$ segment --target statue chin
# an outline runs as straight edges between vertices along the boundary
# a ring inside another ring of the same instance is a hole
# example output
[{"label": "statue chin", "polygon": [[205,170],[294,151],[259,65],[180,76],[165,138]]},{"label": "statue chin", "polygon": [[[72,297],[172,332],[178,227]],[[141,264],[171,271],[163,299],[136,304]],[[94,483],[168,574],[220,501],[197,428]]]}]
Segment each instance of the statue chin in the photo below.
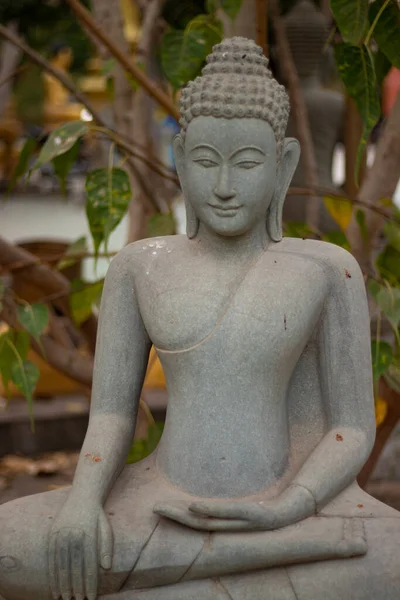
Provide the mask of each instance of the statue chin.
[{"label": "statue chin", "polygon": [[[320,241],[284,238],[278,245],[267,242],[280,240],[280,219],[284,198],[299,159],[299,143],[283,137],[288,115],[287,93],[273,78],[266,59],[253,41],[235,37],[215,46],[202,75],[182,92],[182,133],[174,141],[176,164],[188,204],[188,236],[165,236],[128,244],[111,262],[104,285],[97,342],[91,418],[72,487],[27,497],[0,506],[0,594],[6,600],[96,600],[339,600],[398,600],[400,592],[400,513],[374,499],[358,487],[356,479],[374,444],[375,428],[368,307],[363,276],[353,256],[339,247]],[[141,462],[125,467],[151,347],[157,350],[167,381],[168,405],[164,432],[156,452]]]}]

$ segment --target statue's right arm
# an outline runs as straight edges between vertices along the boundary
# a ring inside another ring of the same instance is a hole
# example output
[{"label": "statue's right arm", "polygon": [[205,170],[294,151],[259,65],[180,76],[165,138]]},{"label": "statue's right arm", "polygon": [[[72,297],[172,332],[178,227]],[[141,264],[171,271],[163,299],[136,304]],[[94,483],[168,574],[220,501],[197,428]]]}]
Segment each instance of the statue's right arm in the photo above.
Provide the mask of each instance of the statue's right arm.
[{"label": "statue's right arm", "polygon": [[[146,371],[151,343],[142,320],[135,291],[133,246],[128,246],[112,260],[106,277],[101,304],[96,350],[89,424],[70,494],[55,521],[51,532],[49,553],[51,585],[54,597],[72,598],[75,594],[95,598],[97,591],[97,569],[99,564],[110,569],[112,560],[112,532],[102,507],[116,479],[124,467],[134,433],[141,391]],[[75,556],[76,563],[74,567],[71,556]],[[86,566],[82,578],[82,564]],[[63,570],[64,563],[71,565]],[[66,561],[63,553],[70,556]]]},{"label": "statue's right arm", "polygon": [[128,246],[113,259],[107,274],[102,297],[96,348],[89,424],[72,488],[72,493],[103,503],[107,496],[116,478],[124,466],[134,433],[141,391],[146,371],[151,343],[142,320],[135,291],[133,267],[132,246]]}]

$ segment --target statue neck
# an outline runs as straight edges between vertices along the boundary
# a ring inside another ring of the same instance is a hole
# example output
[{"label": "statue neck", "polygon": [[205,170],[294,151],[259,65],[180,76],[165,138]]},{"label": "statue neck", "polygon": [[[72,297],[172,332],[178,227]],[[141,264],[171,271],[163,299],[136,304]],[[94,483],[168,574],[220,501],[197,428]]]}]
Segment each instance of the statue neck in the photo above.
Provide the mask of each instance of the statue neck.
[{"label": "statue neck", "polygon": [[251,230],[239,236],[224,236],[216,233],[202,223],[200,223],[198,233],[195,239],[208,253],[215,255],[217,259],[222,260],[226,259],[232,262],[232,257],[234,256],[235,261],[246,260],[255,257],[263,251],[267,249],[271,241],[268,235],[265,221],[264,219]]}]

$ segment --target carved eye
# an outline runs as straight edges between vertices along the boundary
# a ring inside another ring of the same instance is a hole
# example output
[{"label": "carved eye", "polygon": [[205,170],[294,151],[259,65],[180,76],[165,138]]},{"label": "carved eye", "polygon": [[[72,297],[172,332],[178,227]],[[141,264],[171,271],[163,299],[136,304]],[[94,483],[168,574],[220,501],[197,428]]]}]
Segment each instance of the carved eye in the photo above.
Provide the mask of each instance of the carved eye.
[{"label": "carved eye", "polygon": [[235,166],[244,169],[251,169],[263,163],[257,161],[251,160],[244,160],[235,164]]},{"label": "carved eye", "polygon": [[217,167],[218,165],[216,162],[210,159],[204,158],[200,159],[196,159],[195,162],[199,163],[202,166],[206,168],[208,168]]}]

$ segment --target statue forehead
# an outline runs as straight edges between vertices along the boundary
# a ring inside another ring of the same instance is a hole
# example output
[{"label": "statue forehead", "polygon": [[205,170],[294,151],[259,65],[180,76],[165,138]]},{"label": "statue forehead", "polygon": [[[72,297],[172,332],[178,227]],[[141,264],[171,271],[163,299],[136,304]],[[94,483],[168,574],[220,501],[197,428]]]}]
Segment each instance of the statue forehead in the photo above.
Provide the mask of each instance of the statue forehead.
[{"label": "statue forehead", "polygon": [[231,118],[233,119],[200,116],[192,120],[187,129],[185,137],[185,148],[187,152],[200,144],[206,144],[214,147],[223,154],[232,152],[237,149],[247,146],[256,146],[269,155],[276,153],[276,142],[274,133],[271,127],[267,121],[256,118]]}]

